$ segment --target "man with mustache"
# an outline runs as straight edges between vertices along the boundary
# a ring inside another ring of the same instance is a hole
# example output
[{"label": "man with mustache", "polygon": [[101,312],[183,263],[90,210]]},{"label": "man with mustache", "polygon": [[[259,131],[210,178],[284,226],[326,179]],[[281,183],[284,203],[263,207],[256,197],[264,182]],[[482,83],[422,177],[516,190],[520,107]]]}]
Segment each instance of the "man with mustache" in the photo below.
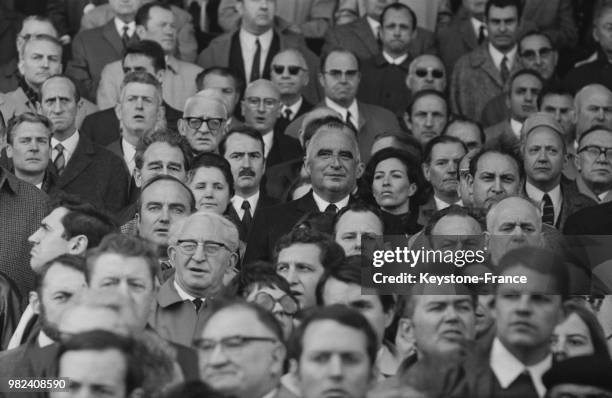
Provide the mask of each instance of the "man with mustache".
[{"label": "man with mustache", "polygon": [[431,185],[433,189],[433,194],[423,206],[420,206],[418,223],[422,225],[427,225],[431,216],[437,211],[441,210],[454,204],[463,205],[459,197],[458,188],[458,176],[459,164],[462,158],[467,152],[465,145],[458,138],[447,136],[438,136],[428,142],[425,148],[424,159],[422,167],[425,178]]},{"label": "man with mustache", "polygon": [[230,164],[234,180],[234,187],[235,193],[231,200],[229,211],[230,217],[238,221],[241,242],[246,242],[250,233],[252,222],[259,209],[265,208],[280,203],[275,199],[270,197],[260,189],[260,183],[265,171],[264,142],[259,132],[252,128],[244,126],[232,130],[224,137],[219,146],[220,153]]}]

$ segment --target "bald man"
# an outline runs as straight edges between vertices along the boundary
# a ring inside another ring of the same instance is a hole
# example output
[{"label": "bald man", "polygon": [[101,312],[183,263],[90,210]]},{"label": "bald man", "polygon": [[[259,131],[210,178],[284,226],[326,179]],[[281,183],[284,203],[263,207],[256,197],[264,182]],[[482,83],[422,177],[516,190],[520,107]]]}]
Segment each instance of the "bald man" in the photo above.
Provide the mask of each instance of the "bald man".
[{"label": "bald man", "polygon": [[278,87],[270,81],[265,79],[259,79],[249,84],[246,89],[241,105],[246,125],[255,129],[261,134],[264,142],[264,155],[266,159],[266,168],[270,166],[301,157],[304,154],[297,140],[287,136],[275,126],[280,116],[281,104],[281,93]]},{"label": "bald man", "polygon": [[574,100],[576,132],[576,140],[579,141],[582,134],[593,126],[600,125],[612,130],[612,91],[600,84],[592,84],[584,87],[576,93]]},{"label": "bald man", "polygon": [[207,152],[217,152],[218,145],[225,132],[227,120],[229,116],[227,104],[224,99],[220,89],[206,89],[199,92],[194,96],[190,97],[186,100],[183,117],[178,124],[179,133],[186,138],[194,155]]}]

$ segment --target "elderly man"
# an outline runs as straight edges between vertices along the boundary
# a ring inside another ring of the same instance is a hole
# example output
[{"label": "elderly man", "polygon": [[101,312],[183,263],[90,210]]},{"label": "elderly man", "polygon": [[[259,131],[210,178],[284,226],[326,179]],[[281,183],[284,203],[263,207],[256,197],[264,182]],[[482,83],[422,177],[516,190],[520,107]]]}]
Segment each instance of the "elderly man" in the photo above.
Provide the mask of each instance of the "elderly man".
[{"label": "elderly man", "polygon": [[241,125],[241,122],[234,117],[236,108],[241,98],[244,88],[244,83],[239,76],[234,73],[230,68],[214,66],[203,70],[196,78],[196,84],[198,91],[202,91],[206,89],[219,89],[226,105],[229,117],[226,126],[227,130]]},{"label": "elderly man", "polygon": [[[347,256],[362,255],[362,248],[365,242],[373,240],[377,236],[382,236],[384,232],[391,234],[401,232],[397,231],[391,232],[391,228],[396,225],[384,225],[382,213],[376,208],[360,202],[355,202],[350,204],[339,212],[335,218],[333,227],[334,239],[343,249]],[[403,231],[401,233],[412,233],[415,231]],[[388,217],[391,221],[394,217]]]},{"label": "elderly man", "polygon": [[453,69],[450,98],[453,111],[464,115],[475,120],[480,120],[482,110],[489,101],[502,92],[511,72],[518,69],[520,63],[517,57],[517,34],[523,6],[519,0],[508,1],[504,0],[492,0],[486,3],[485,18],[488,35],[488,41],[486,45],[477,48],[471,52],[460,57]]},{"label": "elderly man", "polygon": [[95,144],[79,132],[76,119],[80,97],[76,87],[72,80],[65,76],[53,76],[45,81],[41,88],[41,111],[52,121],[51,158],[50,170],[52,174],[52,188],[79,196],[86,201],[117,215],[128,204],[129,174],[122,159],[107,149]]},{"label": "elderly man", "polygon": [[[312,191],[300,199],[266,209],[254,220],[253,233],[249,242],[245,256],[245,262],[261,259],[270,259],[274,247],[278,238],[290,231],[298,220],[307,213],[312,212],[325,213],[332,216],[349,203],[351,193],[356,186],[356,180],[362,175],[364,166],[360,158],[358,146],[353,130],[345,124],[332,121],[322,126],[314,133],[307,146],[304,166],[307,174],[310,178],[312,186]],[[282,217],[275,216],[282,213]]]},{"label": "elderly man", "polygon": [[583,87],[580,91],[576,93],[574,100],[575,121],[576,129],[576,140],[579,140],[583,133],[592,127],[597,125],[606,127],[612,130],[612,91],[604,86],[597,84],[594,84]]},{"label": "elderly man", "polygon": [[151,316],[150,323],[162,337],[174,342],[189,346],[193,343],[194,338],[201,335],[204,321],[210,311],[210,306],[222,288],[224,279],[233,275],[238,258],[237,252],[239,243],[238,230],[232,222],[222,216],[209,212],[198,212],[175,223],[169,233],[169,260],[177,271],[160,288],[157,294],[157,304]]},{"label": "elderly man", "polygon": [[562,179],[562,173],[567,157],[567,147],[564,130],[551,115],[543,113],[536,113],[528,118],[525,122],[522,131],[523,141],[522,152],[526,174],[525,191],[528,197],[538,204],[542,214],[542,222],[556,227],[562,230],[568,216],[585,207],[597,205],[597,202],[578,191],[575,185]]},{"label": "elderly man", "polygon": [[264,154],[266,166],[268,167],[303,156],[302,148],[297,140],[284,134],[280,129],[276,127],[276,123],[280,116],[281,103],[280,98],[280,89],[268,80],[260,79],[252,82],[247,86],[242,104],[242,114],[244,115],[245,125],[253,128],[261,134],[264,144]]},{"label": "elderly man", "polygon": [[364,62],[362,69],[362,77],[357,96],[362,101],[381,106],[400,116],[410,101],[410,92],[400,89],[408,74],[412,56],[409,52],[411,40],[415,34],[416,24],[413,11],[402,3],[392,3],[383,10],[380,17],[380,28],[379,35],[382,46],[381,50],[375,56]]},{"label": "elderly man", "polygon": [[[283,366],[286,356],[286,349],[281,326],[271,312],[267,311],[255,304],[237,301],[228,303],[214,310],[206,322],[203,329],[195,336],[194,343],[199,352],[200,370],[200,377],[214,388],[233,397],[240,398],[292,398],[296,396],[279,382],[284,372]],[[219,344],[221,349],[216,349]]]},{"label": "elderly man", "polygon": [[219,149],[222,156],[229,162],[234,180],[234,196],[231,200],[231,206],[229,210],[229,216],[240,224],[240,240],[247,243],[255,215],[262,209],[278,204],[279,202],[260,189],[260,184],[266,168],[264,153],[264,142],[258,131],[248,127],[243,127],[229,131],[220,144]]},{"label": "elderly man", "polygon": [[428,54],[418,56],[410,63],[409,70],[405,80],[405,86],[409,89],[413,96],[420,91],[429,89],[437,91],[444,94],[447,86],[447,75],[444,66],[439,58],[433,55],[426,55]]},{"label": "elderly man", "polygon": [[[98,91],[109,91],[110,100],[98,99],[98,106],[104,109],[88,116],[83,120],[82,131],[93,141],[101,145],[107,145],[120,137],[120,124],[114,108],[120,97],[120,86],[125,74],[136,71],[147,72],[156,77],[162,84],[162,92],[165,96],[164,76],[166,69],[165,55],[161,45],[154,41],[148,40],[142,40],[126,47],[121,61],[116,61],[118,70],[112,72],[112,88],[104,80],[104,76]],[[164,117],[168,128],[176,130],[178,121],[183,112],[171,107],[164,99],[163,103]],[[120,80],[115,81],[119,75]]]},{"label": "elderly man", "polygon": [[576,160],[576,164],[579,174],[576,179],[576,185],[580,193],[587,196],[592,199],[597,203],[603,203],[612,201],[612,154],[610,148],[612,148],[612,130],[605,127],[594,126],[582,133],[578,140],[578,146]]},{"label": "elderly man", "polygon": [[441,135],[449,118],[449,111],[448,103],[443,95],[438,91],[427,89],[419,92],[413,97],[411,102],[404,115],[404,121],[414,137],[420,142],[423,149],[433,138]]},{"label": "elderly man", "polygon": [[[201,67],[175,58],[177,29],[175,23],[176,18],[170,6],[157,2],[151,2],[141,6],[135,15],[136,33],[141,40],[149,40],[157,42],[163,48],[165,60],[165,68],[161,72],[162,89],[164,101],[175,109],[183,109],[186,99],[196,93],[195,81],[197,74],[202,71]],[[113,107],[117,101],[119,92],[119,87],[123,78],[122,63],[120,59],[105,66],[101,73],[100,82],[97,91],[97,104],[102,109]]]},{"label": "elderly man", "polygon": [[193,155],[208,152],[216,152],[220,141],[225,131],[229,115],[226,104],[222,98],[221,89],[204,89],[194,96],[187,99],[184,110],[183,117],[178,124],[179,133],[186,138],[189,143]]},{"label": "elderly man", "polygon": [[275,127],[279,132],[284,133],[285,129],[295,118],[299,117],[312,109],[313,105],[304,99],[303,92],[309,81],[308,66],[304,57],[297,49],[287,49],[278,53],[273,59],[271,65],[271,76],[270,80],[277,86],[280,92],[280,98],[282,105],[280,112],[280,117],[277,121]]},{"label": "elderly man", "polygon": [[483,359],[468,367],[466,377],[468,388],[467,397],[517,396],[533,398],[543,397],[546,389],[542,381],[542,375],[552,366],[551,346],[550,342],[555,326],[563,320],[562,300],[569,291],[569,276],[559,255],[552,251],[534,247],[524,247],[508,252],[499,262],[499,275],[510,277],[526,277],[527,284],[501,282],[496,284],[494,311],[496,322],[496,334]]}]

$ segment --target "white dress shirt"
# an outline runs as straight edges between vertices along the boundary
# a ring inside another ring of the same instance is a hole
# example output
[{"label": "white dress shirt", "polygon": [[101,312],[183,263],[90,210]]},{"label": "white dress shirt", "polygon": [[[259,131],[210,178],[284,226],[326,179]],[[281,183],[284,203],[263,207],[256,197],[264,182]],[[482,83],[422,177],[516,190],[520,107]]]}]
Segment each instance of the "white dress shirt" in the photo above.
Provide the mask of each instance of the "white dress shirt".
[{"label": "white dress shirt", "polygon": [[507,58],[507,66],[509,71],[511,70],[515,60],[515,56],[517,51],[517,46],[515,45],[511,50],[506,53],[502,53],[497,49],[489,42],[488,49],[491,56],[493,60],[494,64],[498,70],[501,70],[501,64],[504,56],[508,57]]},{"label": "white dress shirt", "polygon": [[136,147],[131,144],[123,138],[121,142],[124,160],[128,168],[130,175],[134,175],[133,174],[135,167],[135,161]]},{"label": "white dress shirt", "polygon": [[259,189],[257,192],[249,197],[245,198],[235,195],[232,197],[231,202],[235,210],[238,215],[241,221],[244,215],[244,210],[242,209],[242,205],[245,200],[249,202],[251,215],[252,217],[254,214],[254,212],[257,205],[260,194]]},{"label": "white dress shirt", "polygon": [[516,137],[520,140],[521,136],[522,125],[524,124],[512,118],[510,118],[510,125],[512,130]]},{"label": "white dress shirt", "polygon": [[65,161],[65,165],[67,165],[71,157],[74,153],[78,144],[80,136],[77,129],[72,135],[63,141],[59,141],[54,137],[51,138],[52,156],[52,160],[55,161],[56,157],[59,155],[59,151],[55,148],[57,144],[61,143],[64,148],[63,152]]},{"label": "white dress shirt", "polygon": [[273,36],[273,29],[270,29],[266,32],[258,36],[252,34],[241,28],[239,33],[239,37],[244,65],[245,74],[247,82],[250,78],[252,69],[252,64],[255,56],[256,48],[256,40],[259,39],[261,48],[260,59],[260,75],[263,75],[263,72],[268,53],[270,49]]},{"label": "white dress shirt", "polygon": [[489,364],[501,387],[504,389],[508,388],[516,379],[521,374],[526,370],[528,371],[539,397],[543,397],[546,391],[546,389],[542,381],[542,376],[552,365],[552,355],[549,355],[539,363],[530,366],[526,366],[521,362],[511,353],[505,347],[498,338],[494,338],[489,360]]},{"label": "white dress shirt", "polygon": [[262,138],[264,142],[264,158],[266,158],[267,159],[273,144],[274,140],[273,141],[274,135],[273,131],[269,131],[268,133],[262,135]]},{"label": "white dress shirt", "polygon": [[289,120],[294,120],[303,102],[303,98],[301,95],[300,98],[294,104],[290,106],[284,105],[282,106],[281,113],[282,117],[286,117],[286,110],[289,109],[291,110],[291,114]]},{"label": "white dress shirt", "polygon": [[123,34],[124,26],[128,27],[127,33],[130,38],[134,35],[136,26],[135,21],[130,22],[126,23],[119,19],[119,18],[115,17],[114,22],[115,26],[120,38],[122,38]]},{"label": "white dress shirt", "polygon": [[540,209],[543,213],[544,202],[543,204],[543,197],[545,193],[548,193],[548,194],[552,201],[554,212],[554,225],[556,225],[559,216],[561,211],[562,203],[562,195],[560,185],[558,185],[549,192],[545,192],[542,191],[527,181],[525,184],[525,191],[528,196],[534,201],[539,204]]},{"label": "white dress shirt", "polygon": [[378,39],[379,35],[380,26],[380,22],[374,19],[369,16],[366,17],[366,18],[369,25],[375,38]]},{"label": "white dress shirt", "polygon": [[39,347],[43,348],[47,346],[49,346],[55,343],[52,339],[41,330],[38,335],[37,340]]},{"label": "white dress shirt", "polygon": [[[446,208],[451,206],[452,205],[440,199],[435,195],[434,194],[434,199],[437,211],[438,210],[442,210]],[[453,205],[463,206],[462,200],[460,198],[457,202],[453,203]]]},{"label": "white dress shirt", "polygon": [[[318,208],[320,212],[324,212],[331,203],[325,200],[318,195],[313,191],[313,197]],[[347,206],[351,195],[347,195],[346,197],[341,200],[337,202],[332,203],[336,205],[338,211]]]},{"label": "white dress shirt", "polygon": [[484,33],[486,38],[487,36],[488,38],[488,32],[486,28],[486,24],[484,22],[480,21],[477,19],[472,17],[471,20],[470,18],[477,40],[478,40],[480,33],[480,27],[483,26],[485,27]]},{"label": "white dress shirt", "polygon": [[395,58],[394,58],[386,52],[384,51],[383,50],[382,54],[385,59],[389,64],[396,65],[400,65],[408,58],[408,54],[405,54],[399,57]]},{"label": "white dress shirt", "polygon": [[[180,298],[184,301],[189,301],[193,303],[193,299],[194,300],[197,298],[186,292],[186,291],[182,289],[175,279],[173,282],[174,287],[178,294]],[[199,298],[202,300],[202,304],[203,303],[205,299],[203,298]],[[193,304],[193,305],[195,309],[195,304]]]},{"label": "white dress shirt", "polygon": [[357,101],[353,100],[352,104],[347,108],[345,108],[333,101],[327,97],[325,97],[325,105],[335,111],[339,113],[344,121],[346,121],[347,111],[350,111],[351,115],[351,121],[356,128],[359,128],[359,114]]}]

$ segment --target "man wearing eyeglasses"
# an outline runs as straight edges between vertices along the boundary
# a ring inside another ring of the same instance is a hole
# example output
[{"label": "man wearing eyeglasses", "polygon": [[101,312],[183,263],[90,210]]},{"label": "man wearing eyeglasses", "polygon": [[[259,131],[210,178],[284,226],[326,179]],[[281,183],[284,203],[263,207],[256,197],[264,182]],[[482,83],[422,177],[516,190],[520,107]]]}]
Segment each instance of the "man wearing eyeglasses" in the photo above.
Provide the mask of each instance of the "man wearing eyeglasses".
[{"label": "man wearing eyeglasses", "polygon": [[379,35],[382,47],[378,54],[364,62],[362,69],[362,78],[358,93],[358,98],[365,102],[381,106],[392,111],[397,115],[401,114],[410,101],[410,93],[405,90],[398,89],[403,85],[411,61],[410,44],[415,34],[416,24],[413,11],[403,3],[392,3],[384,9],[380,17],[380,26]]},{"label": "man wearing eyeglasses", "polygon": [[578,148],[577,152],[576,163],[579,173],[576,182],[579,192],[593,199],[598,203],[604,203],[612,201],[612,130],[604,127],[596,126],[584,132],[578,140]]},{"label": "man wearing eyeglasses", "polygon": [[600,84],[592,84],[584,87],[575,94],[574,101],[575,114],[576,134],[576,140],[579,140],[582,134],[589,129],[597,125],[612,129],[612,91]]},{"label": "man wearing eyeglasses", "polygon": [[287,161],[299,158],[304,154],[299,143],[296,139],[286,135],[276,127],[277,120],[279,120],[281,107],[281,96],[279,88],[269,80],[264,79],[260,79],[251,83],[247,86],[242,104],[242,111],[246,125],[255,129],[261,134],[264,142],[264,153],[266,167],[268,167]]},{"label": "man wearing eyeglasses", "polygon": [[219,89],[204,89],[194,96],[187,99],[184,110],[183,117],[178,124],[179,133],[185,137],[189,143],[192,153],[195,155],[208,152],[216,152],[219,142],[223,136],[228,118],[228,111]]},{"label": "man wearing eyeglasses", "polygon": [[235,398],[295,398],[295,395],[280,383],[284,371],[283,367],[286,355],[286,348],[284,342],[282,328],[272,313],[255,304],[238,301],[234,301],[221,306],[213,311],[201,332],[197,334],[193,344],[199,351],[200,378],[217,390]]},{"label": "man wearing eyeglasses", "polygon": [[282,103],[281,112],[281,117],[277,120],[275,128],[279,131],[283,133],[291,121],[309,111],[313,108],[312,104],[304,99],[303,92],[309,81],[308,66],[304,57],[297,49],[287,49],[277,54],[273,59],[271,66],[271,80],[278,88],[280,92],[280,99]]},{"label": "man wearing eyeglasses", "polygon": [[232,276],[238,260],[237,252],[239,243],[238,231],[233,222],[219,215],[208,212],[198,212],[175,223],[170,229],[168,253],[170,261],[176,270],[174,275],[162,284],[157,294],[157,304],[150,319],[150,324],[163,337],[171,341],[188,346],[192,344],[195,337],[200,335],[212,303],[223,287],[223,279]]}]

